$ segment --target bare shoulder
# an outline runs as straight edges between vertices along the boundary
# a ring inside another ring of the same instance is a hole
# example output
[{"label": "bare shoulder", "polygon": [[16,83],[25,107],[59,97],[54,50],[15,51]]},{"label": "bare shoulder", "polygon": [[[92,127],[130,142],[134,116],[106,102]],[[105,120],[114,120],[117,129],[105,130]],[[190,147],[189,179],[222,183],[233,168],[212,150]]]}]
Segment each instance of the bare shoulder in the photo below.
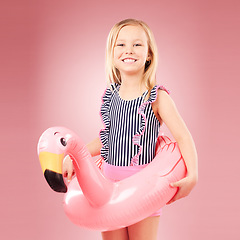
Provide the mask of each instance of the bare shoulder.
[{"label": "bare shoulder", "polygon": [[158,89],[156,101],[155,100],[152,104],[152,108],[154,112],[155,116],[156,116],[160,123],[161,125],[163,121],[163,120],[161,116],[161,110],[165,105],[165,107],[167,106],[169,101],[172,101],[171,97],[169,95],[165,90],[159,89]]},{"label": "bare shoulder", "polygon": [[172,118],[174,117],[175,118],[178,113],[176,106],[173,100],[169,94],[164,90],[160,89],[158,89],[157,99],[156,100],[152,105],[153,110],[155,114],[160,122],[160,123],[168,121]]},{"label": "bare shoulder", "polygon": [[159,89],[158,89],[156,101],[155,102],[154,101],[152,105],[154,109],[158,109],[158,113],[161,109],[165,110],[164,109],[169,107],[170,106],[176,105],[174,103],[174,102],[171,97],[165,90]]}]

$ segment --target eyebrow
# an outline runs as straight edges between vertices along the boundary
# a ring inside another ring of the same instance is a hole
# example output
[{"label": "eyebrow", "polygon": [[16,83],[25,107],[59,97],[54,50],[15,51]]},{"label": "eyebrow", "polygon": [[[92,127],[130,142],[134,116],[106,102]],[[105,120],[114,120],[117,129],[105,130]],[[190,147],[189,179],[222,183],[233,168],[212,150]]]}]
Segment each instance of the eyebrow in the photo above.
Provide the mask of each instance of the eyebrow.
[{"label": "eyebrow", "polygon": [[[118,39],[115,41],[126,41],[123,39]],[[135,39],[132,41],[143,41],[140,39]]]}]

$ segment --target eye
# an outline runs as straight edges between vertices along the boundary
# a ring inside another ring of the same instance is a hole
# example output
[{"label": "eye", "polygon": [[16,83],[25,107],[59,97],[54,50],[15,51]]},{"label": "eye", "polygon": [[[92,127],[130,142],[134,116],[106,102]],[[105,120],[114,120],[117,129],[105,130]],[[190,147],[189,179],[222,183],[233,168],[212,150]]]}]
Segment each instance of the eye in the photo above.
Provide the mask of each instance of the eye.
[{"label": "eye", "polygon": [[121,43],[116,45],[116,46],[120,46],[120,47],[125,45]]},{"label": "eye", "polygon": [[142,46],[142,44],[138,43],[136,44],[133,45],[135,46]]},{"label": "eye", "polygon": [[67,142],[65,138],[61,138],[60,141],[63,146],[66,146],[67,144]]}]

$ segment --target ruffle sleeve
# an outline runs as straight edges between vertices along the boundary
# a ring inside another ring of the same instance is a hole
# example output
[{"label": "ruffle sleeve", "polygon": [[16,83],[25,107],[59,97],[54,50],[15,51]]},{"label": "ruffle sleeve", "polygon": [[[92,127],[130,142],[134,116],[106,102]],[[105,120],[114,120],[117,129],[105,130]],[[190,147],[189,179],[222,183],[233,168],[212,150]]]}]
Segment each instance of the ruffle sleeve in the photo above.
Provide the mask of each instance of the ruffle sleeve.
[{"label": "ruffle sleeve", "polygon": [[142,116],[140,128],[138,132],[134,135],[132,140],[135,146],[136,144],[139,148],[139,149],[138,153],[134,156],[132,157],[131,162],[131,166],[138,165],[139,159],[139,157],[142,151],[142,147],[140,143],[141,139],[141,136],[144,134],[146,126],[146,120],[147,122],[145,111],[146,106],[156,101],[157,97],[158,89],[160,89],[166,91],[169,95],[169,89],[168,91],[165,87],[158,85],[157,85],[153,87],[150,93],[150,95],[147,101],[143,102],[138,109],[138,114],[140,114]]},{"label": "ruffle sleeve", "polygon": [[109,137],[110,125],[110,118],[109,114],[110,108],[110,104],[113,93],[114,87],[115,86],[111,85],[111,88],[107,88],[104,93],[102,97],[102,103],[100,111],[100,114],[104,127],[105,128],[101,129],[99,134],[102,145],[101,151],[101,155],[105,161],[107,161],[109,146],[108,141]]}]

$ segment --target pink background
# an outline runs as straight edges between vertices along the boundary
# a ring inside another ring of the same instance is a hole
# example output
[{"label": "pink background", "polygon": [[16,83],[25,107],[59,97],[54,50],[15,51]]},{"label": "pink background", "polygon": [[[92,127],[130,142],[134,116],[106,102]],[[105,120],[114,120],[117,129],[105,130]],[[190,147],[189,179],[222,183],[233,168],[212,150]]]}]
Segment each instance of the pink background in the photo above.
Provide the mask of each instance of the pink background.
[{"label": "pink background", "polygon": [[1,152],[1,180],[0,225],[1,239],[37,240],[48,239],[100,239],[100,232],[83,229],[72,224],[64,214],[62,206],[63,195],[55,193],[47,186],[42,174],[36,151],[38,139],[42,132],[50,126],[63,125],[77,132],[86,143],[97,136],[101,123],[98,113],[101,103],[100,99],[106,86],[104,68],[106,37],[113,24],[122,19],[131,17],[144,20],[149,24],[155,35],[159,50],[160,60],[157,79],[159,83],[163,84],[169,89],[196,142],[199,156],[199,183],[189,197],[165,208],[159,227],[159,239],[170,240],[174,239],[185,240],[216,239],[221,240],[232,239],[240,239],[239,228],[239,172],[240,167],[238,150],[239,136],[239,85],[240,36],[239,1],[206,0],[202,1],[185,0],[181,1],[156,1],[150,0],[142,2],[133,0],[111,1],[42,0],[37,1],[27,0],[10,0],[0,4],[0,62]]}]

